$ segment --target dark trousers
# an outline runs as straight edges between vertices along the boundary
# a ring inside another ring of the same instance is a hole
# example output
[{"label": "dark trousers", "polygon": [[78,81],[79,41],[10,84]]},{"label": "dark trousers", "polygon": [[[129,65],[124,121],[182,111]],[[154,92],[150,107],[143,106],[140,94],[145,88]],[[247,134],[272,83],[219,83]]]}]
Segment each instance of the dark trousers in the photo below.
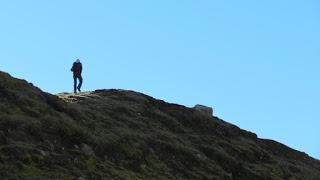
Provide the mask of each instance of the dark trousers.
[{"label": "dark trousers", "polygon": [[[80,92],[83,81],[83,79],[81,75],[75,75],[73,76],[74,80],[74,93],[78,92],[77,91],[77,88]],[[77,81],[79,78],[79,83],[77,86]]]}]

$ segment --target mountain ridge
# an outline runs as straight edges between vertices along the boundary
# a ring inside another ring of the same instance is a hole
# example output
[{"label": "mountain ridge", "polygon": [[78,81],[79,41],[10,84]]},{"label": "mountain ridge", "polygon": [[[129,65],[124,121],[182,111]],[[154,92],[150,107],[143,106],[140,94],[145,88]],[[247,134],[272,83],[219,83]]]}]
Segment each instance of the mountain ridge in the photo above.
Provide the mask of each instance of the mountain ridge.
[{"label": "mountain ridge", "polygon": [[138,92],[112,89],[108,90],[99,90],[77,94],[65,93],[54,95],[46,93],[24,80],[16,79],[6,73],[0,72],[0,161],[0,179],[75,179],[79,177],[90,179],[234,179],[304,179],[317,180],[320,175],[320,162],[304,153],[295,150],[273,140],[259,139],[256,134],[241,129],[214,116],[208,116],[194,109],[183,106],[162,101]]}]

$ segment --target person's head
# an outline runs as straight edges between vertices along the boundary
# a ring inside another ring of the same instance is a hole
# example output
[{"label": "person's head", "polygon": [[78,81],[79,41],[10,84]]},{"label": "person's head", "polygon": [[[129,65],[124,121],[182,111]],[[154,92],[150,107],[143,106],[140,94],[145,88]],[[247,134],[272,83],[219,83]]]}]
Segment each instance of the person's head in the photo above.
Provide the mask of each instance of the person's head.
[{"label": "person's head", "polygon": [[80,60],[78,59],[77,58],[76,63],[80,63]]}]

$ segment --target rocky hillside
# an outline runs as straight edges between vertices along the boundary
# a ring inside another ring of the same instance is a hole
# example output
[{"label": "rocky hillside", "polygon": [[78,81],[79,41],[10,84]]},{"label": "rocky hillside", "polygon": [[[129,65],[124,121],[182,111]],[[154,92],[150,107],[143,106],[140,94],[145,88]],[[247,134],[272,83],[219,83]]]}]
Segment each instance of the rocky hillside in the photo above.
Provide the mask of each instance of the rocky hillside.
[{"label": "rocky hillside", "polygon": [[197,110],[174,104],[167,103],[136,92],[120,90],[101,90],[83,93],[77,95],[64,93],[57,96],[46,93],[23,80],[16,79],[5,73],[0,72],[0,179],[42,179],[84,179],[88,180],[111,179],[127,180],[136,179],[201,179],[234,180],[320,180],[320,162],[303,153],[294,150],[274,141],[260,139],[254,134],[241,129],[216,117],[209,116]]}]

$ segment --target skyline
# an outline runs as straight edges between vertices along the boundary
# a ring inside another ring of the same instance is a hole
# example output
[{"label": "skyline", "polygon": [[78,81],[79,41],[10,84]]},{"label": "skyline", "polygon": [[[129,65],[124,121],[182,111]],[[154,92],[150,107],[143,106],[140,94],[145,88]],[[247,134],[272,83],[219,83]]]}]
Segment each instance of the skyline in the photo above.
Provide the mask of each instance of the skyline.
[{"label": "skyline", "polygon": [[78,58],[82,61],[84,68],[84,79],[83,90],[107,89],[112,88],[138,91],[159,99],[191,107],[198,103],[213,107],[215,115],[244,129],[257,133],[260,138],[266,138],[275,140],[320,159],[320,144],[316,142],[320,134],[318,128],[320,126],[318,110],[320,99],[319,69],[320,65],[319,2],[314,0],[306,0],[257,2],[252,0],[223,2],[204,0],[195,2],[191,0],[151,2],[145,0],[113,2],[98,0],[90,2],[80,0],[45,2],[33,0],[27,2],[15,0],[0,3],[0,18],[2,25],[0,32],[0,70],[5,71],[16,77],[25,79],[43,90],[54,94],[62,92],[72,92],[73,79],[70,70],[72,63]]}]

